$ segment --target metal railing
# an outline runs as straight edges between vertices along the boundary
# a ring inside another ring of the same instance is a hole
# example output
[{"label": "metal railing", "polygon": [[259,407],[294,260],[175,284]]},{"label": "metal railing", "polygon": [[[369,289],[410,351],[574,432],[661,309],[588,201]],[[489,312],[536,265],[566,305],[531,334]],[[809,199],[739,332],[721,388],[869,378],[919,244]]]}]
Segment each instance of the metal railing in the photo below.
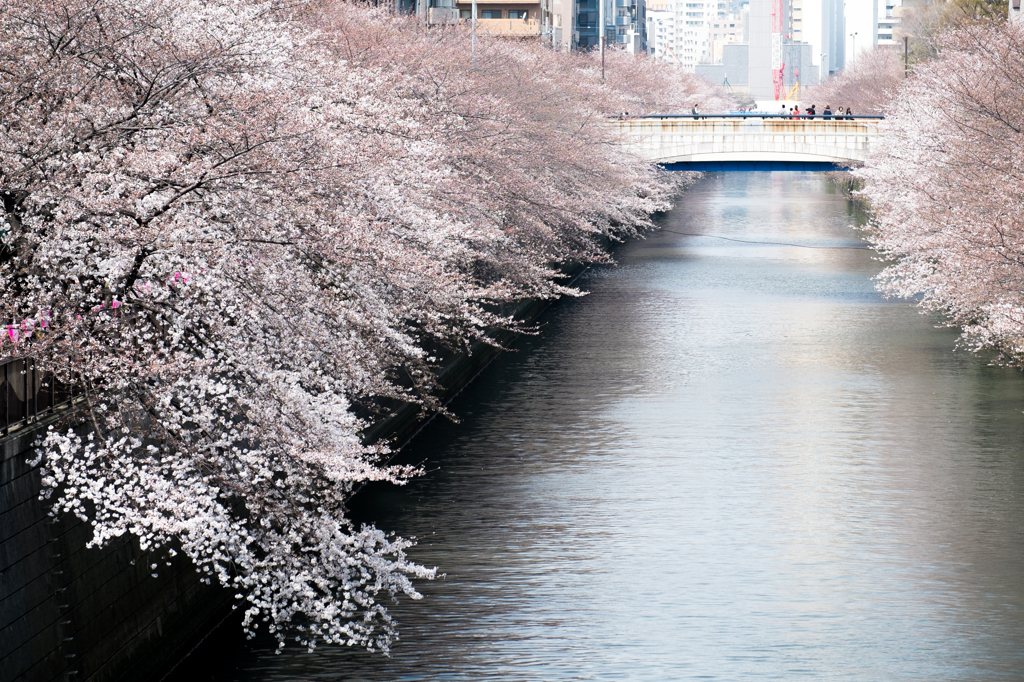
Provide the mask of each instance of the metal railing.
[{"label": "metal railing", "polygon": [[886,117],[879,115],[848,115],[834,113],[827,116],[819,112],[812,116],[802,113],[798,115],[776,113],[754,112],[728,112],[730,113],[698,114],[687,113],[683,114],[621,115],[611,116],[610,118],[623,120],[636,119],[686,119],[709,120],[743,118],[781,119],[797,121],[822,120],[881,120]]},{"label": "metal railing", "polygon": [[52,374],[38,369],[34,359],[22,357],[11,357],[0,361],[0,439],[16,430],[29,425],[60,408],[71,404],[77,395],[76,391],[55,380]]}]

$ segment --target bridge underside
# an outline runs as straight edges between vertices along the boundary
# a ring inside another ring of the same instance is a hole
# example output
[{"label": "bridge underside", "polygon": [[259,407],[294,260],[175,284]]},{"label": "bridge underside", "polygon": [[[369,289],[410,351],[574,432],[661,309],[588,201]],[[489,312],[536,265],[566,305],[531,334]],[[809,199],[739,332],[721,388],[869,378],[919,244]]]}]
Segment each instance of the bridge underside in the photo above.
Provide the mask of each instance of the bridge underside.
[{"label": "bridge underside", "polygon": [[853,163],[844,161],[829,162],[819,161],[775,161],[753,160],[733,160],[731,161],[688,161],[659,164],[663,169],[671,171],[716,171],[720,172],[741,171],[809,171],[820,172],[840,170],[847,170],[858,165]]}]

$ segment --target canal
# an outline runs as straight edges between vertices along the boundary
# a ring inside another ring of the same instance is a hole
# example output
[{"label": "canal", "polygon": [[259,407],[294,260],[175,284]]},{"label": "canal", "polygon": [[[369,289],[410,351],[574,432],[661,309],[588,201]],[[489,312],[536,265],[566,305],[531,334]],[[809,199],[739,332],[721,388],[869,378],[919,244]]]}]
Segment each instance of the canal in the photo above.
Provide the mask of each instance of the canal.
[{"label": "canal", "polygon": [[189,677],[220,682],[318,680],[856,680],[1024,680],[1024,381],[1021,374],[954,348],[956,337],[906,302],[882,300],[872,286],[880,265],[854,229],[864,218],[817,173],[733,173],[707,176],[686,191],[655,233],[616,248],[617,266],[593,269],[581,284],[591,295],[555,305],[543,321],[544,330],[492,364],[452,405],[462,423],[433,422],[407,450],[405,460],[423,463],[429,473],[403,488],[369,488],[355,503],[354,514],[421,541],[412,556],[447,575],[421,588],[426,599],[392,606],[403,633],[390,659],[335,647],[274,653],[271,640],[217,647]]}]

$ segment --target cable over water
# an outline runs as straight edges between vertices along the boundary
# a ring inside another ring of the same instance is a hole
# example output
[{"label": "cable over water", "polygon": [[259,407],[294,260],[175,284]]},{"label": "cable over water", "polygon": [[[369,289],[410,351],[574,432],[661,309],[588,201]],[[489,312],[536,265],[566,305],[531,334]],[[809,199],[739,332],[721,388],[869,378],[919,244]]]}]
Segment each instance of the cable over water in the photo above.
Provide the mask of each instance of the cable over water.
[{"label": "cable over water", "polygon": [[786,246],[791,247],[811,249],[869,249],[871,248],[868,244],[858,245],[810,245],[785,242],[758,240],[741,239],[719,235],[694,232],[685,232],[661,227],[659,231],[685,236],[698,237],[705,237],[741,243],[761,245]]},{"label": "cable over water", "polygon": [[[273,641],[216,648],[202,667],[202,679],[232,682],[359,679],[376,681],[519,681],[839,680],[849,681],[1020,680],[1024,675],[1024,384],[1020,372],[988,366],[986,359],[953,350],[956,336],[906,302],[886,301],[871,286],[880,266],[868,249],[805,247],[856,239],[857,214],[820,174],[732,173],[698,179],[661,221],[663,229],[616,248],[617,266],[595,268],[580,284],[592,294],[553,306],[540,333],[494,363],[450,405],[462,423],[435,420],[402,456],[430,471],[401,489],[371,484],[353,502],[355,517],[420,539],[411,556],[447,575],[421,587],[426,599],[391,607],[403,633],[389,660],[343,647],[289,648],[275,657]],[[695,249],[690,235],[716,237]]]}]

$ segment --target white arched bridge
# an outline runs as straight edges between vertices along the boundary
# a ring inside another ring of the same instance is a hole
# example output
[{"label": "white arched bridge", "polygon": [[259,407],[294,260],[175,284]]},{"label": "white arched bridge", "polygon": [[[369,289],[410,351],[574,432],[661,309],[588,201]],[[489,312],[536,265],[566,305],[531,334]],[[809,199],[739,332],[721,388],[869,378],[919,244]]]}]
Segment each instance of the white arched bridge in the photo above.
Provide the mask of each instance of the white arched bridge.
[{"label": "white arched bridge", "polygon": [[863,165],[880,138],[878,123],[882,117],[871,116],[843,117],[793,117],[765,114],[740,113],[711,116],[677,115],[632,117],[624,116],[616,120],[632,146],[644,157],[670,170],[696,170],[719,171],[742,170],[825,170],[846,169]]}]

